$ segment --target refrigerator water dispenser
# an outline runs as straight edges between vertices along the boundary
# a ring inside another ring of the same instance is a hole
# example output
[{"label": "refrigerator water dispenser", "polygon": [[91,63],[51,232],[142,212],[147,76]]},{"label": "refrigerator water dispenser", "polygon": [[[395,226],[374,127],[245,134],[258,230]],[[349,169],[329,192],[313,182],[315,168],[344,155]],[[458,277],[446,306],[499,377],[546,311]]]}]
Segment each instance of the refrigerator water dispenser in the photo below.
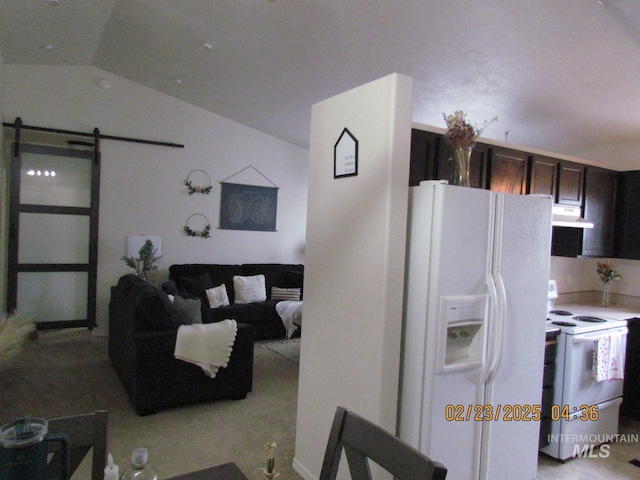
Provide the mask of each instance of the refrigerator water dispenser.
[{"label": "refrigerator water dispenser", "polygon": [[449,296],[441,297],[438,338],[438,356],[436,370],[438,374],[475,368],[482,365],[484,346],[484,324],[486,315],[487,295],[471,295],[469,296]]}]

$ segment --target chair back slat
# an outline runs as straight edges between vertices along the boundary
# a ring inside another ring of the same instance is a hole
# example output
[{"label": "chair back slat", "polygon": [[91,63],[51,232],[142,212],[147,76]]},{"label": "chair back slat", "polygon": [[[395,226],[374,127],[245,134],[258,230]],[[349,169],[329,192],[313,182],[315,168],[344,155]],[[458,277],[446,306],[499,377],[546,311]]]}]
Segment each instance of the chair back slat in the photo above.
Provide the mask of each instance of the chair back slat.
[{"label": "chair back slat", "polygon": [[[108,451],[107,435],[108,415],[107,411],[102,410],[91,413],[48,419],[50,433],[64,433],[69,438],[69,462],[70,466],[69,475],[71,476],[77,469],[92,448],[92,467],[91,480],[102,480],[104,476],[104,469],[107,463]],[[49,472],[59,472],[60,458],[60,452],[55,450],[57,444],[53,444],[51,452],[53,454],[49,462]]]},{"label": "chair back slat", "polygon": [[331,429],[319,480],[335,480],[341,458],[341,453],[344,448],[352,480],[371,480],[371,469],[369,459],[386,470],[399,480],[445,480],[447,469],[441,464],[432,460],[397,437],[386,431],[377,425],[342,407],[337,407]]}]

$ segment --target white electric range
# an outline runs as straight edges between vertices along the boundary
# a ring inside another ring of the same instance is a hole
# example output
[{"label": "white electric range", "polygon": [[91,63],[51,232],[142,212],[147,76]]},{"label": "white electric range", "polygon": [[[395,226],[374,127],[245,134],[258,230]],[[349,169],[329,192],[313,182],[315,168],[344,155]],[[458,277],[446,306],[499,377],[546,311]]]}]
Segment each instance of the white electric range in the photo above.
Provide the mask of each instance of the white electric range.
[{"label": "white electric range", "polygon": [[[553,308],[552,288],[550,283],[550,295],[547,323],[548,328],[559,328],[556,359],[556,374],[554,384],[554,396],[552,410],[552,422],[549,444],[540,450],[545,453],[562,461],[574,457],[599,444],[608,443],[618,432],[619,407],[622,402],[624,369],[627,329],[625,320],[612,319]],[[598,381],[594,375],[594,351],[601,343],[603,338],[607,338],[606,345],[616,346],[607,352],[615,361],[616,369],[607,379]]]},{"label": "white electric range", "polygon": [[621,327],[626,327],[627,322],[624,320],[620,320],[584,314],[576,312],[558,309],[552,309],[547,312],[547,325],[560,328],[561,332],[568,334],[573,335]]}]

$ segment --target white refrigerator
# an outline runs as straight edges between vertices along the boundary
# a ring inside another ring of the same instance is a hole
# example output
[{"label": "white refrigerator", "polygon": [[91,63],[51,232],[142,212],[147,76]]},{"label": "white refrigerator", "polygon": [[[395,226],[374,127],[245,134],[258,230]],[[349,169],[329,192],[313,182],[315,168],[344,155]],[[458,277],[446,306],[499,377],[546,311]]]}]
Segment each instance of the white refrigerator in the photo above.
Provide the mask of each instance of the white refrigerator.
[{"label": "white refrigerator", "polygon": [[447,480],[526,480],[536,478],[537,465],[551,234],[552,197],[514,195],[449,185],[438,181],[428,181],[410,189],[410,198],[403,334],[403,350],[399,412],[399,435],[412,445],[448,468]]}]

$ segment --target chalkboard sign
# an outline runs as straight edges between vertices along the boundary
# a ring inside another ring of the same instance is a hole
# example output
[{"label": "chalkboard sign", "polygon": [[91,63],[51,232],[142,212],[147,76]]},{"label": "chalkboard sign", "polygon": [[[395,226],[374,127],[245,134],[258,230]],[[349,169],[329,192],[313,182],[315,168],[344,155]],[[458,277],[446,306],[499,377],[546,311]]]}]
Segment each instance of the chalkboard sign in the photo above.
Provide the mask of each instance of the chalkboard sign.
[{"label": "chalkboard sign", "polygon": [[220,229],[260,231],[276,231],[277,199],[278,188],[228,183],[221,183],[221,194]]}]

